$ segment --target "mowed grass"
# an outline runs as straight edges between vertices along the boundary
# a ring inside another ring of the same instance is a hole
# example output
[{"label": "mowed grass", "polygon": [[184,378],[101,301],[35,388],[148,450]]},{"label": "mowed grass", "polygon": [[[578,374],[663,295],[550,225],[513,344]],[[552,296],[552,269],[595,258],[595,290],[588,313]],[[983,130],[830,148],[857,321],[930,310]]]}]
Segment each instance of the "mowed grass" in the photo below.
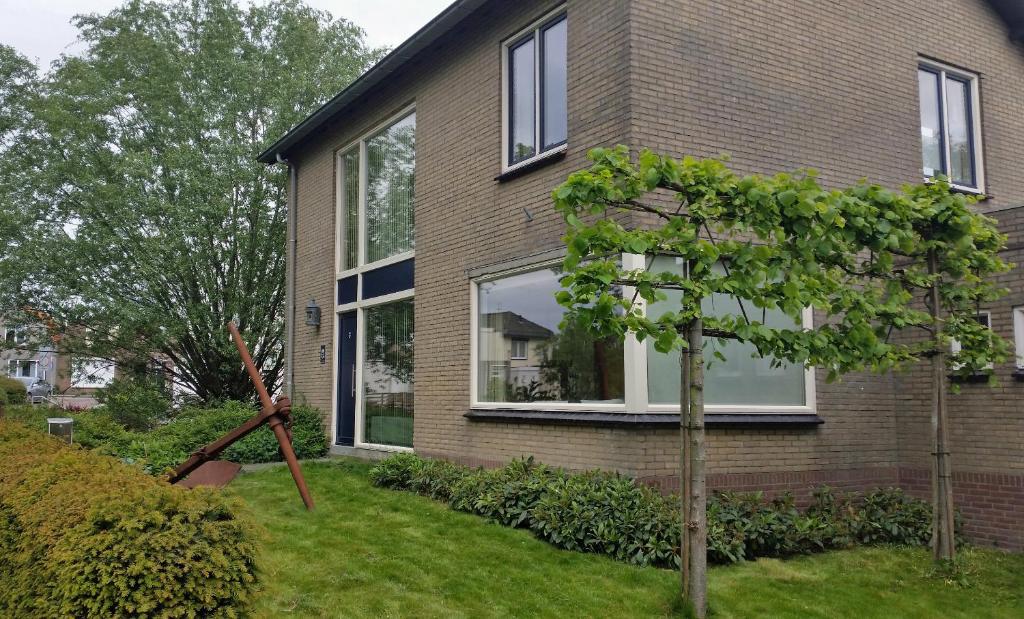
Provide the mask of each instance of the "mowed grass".
[{"label": "mowed grass", "polygon": [[[286,468],[279,467],[241,475],[227,490],[244,498],[268,533],[262,560],[263,583],[252,610],[257,617],[649,617],[684,616],[678,598],[678,577],[674,571],[632,567],[600,556],[562,551],[536,539],[527,531],[506,528],[413,494],[373,488],[368,481],[369,464],[350,459],[327,463],[307,463],[302,466],[318,507],[311,513],[305,511]],[[947,581],[933,573],[927,551],[878,548],[853,550],[785,560],[765,560],[711,569],[709,582],[712,617],[731,617],[1024,617],[1024,556],[977,550],[966,553],[966,585]]]}]

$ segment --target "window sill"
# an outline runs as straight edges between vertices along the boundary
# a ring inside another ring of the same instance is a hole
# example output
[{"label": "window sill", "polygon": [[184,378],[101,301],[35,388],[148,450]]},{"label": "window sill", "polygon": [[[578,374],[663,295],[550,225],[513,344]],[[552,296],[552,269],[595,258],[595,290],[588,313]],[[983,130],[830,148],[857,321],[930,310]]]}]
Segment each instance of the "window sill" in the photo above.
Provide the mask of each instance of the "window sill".
[{"label": "window sill", "polygon": [[[983,189],[959,185],[950,183],[950,191],[966,195],[974,196],[979,201],[986,201],[991,199],[994,197],[985,193]],[[927,186],[932,184],[935,182],[930,178],[925,178],[924,182]]]},{"label": "window sill", "polygon": [[986,370],[972,373],[968,375],[954,374],[947,375],[951,383],[960,384],[987,384],[989,381],[992,374],[992,370]]},{"label": "window sill", "polygon": [[[510,409],[472,409],[463,415],[472,422],[518,423],[549,425],[571,425],[595,427],[645,428],[678,428],[680,416],[676,413],[639,413],[576,411],[533,411]],[[705,425],[710,428],[726,427],[765,428],[812,428],[824,423],[824,419],[813,413],[790,414],[776,413],[705,413]]]},{"label": "window sill", "polygon": [[562,160],[566,157],[567,149],[566,144],[553,149],[534,158],[518,164],[508,169],[493,179],[498,182],[506,182],[524,175],[535,170]]}]

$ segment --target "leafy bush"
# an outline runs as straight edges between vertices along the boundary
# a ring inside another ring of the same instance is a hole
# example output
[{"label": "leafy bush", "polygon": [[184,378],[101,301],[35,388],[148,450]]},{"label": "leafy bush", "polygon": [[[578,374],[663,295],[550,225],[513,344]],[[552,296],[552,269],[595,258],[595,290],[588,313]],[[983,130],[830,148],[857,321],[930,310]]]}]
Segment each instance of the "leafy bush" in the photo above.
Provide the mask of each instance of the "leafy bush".
[{"label": "leafy bush", "polygon": [[[160,474],[182,462],[195,450],[215,440],[256,414],[253,408],[238,402],[228,402],[218,408],[208,409],[190,408],[184,410],[170,422],[147,433],[126,432],[102,448],[103,452],[120,458],[128,462],[141,464],[151,474]],[[292,440],[297,456],[302,459],[322,457],[327,452],[327,439],[319,412],[311,407],[297,406],[292,409]],[[221,458],[240,463],[252,463],[280,461],[278,442],[269,427],[263,426],[222,453]]]},{"label": "leafy bush", "polygon": [[[636,565],[679,566],[680,523],[677,498],[664,496],[619,474],[597,471],[575,474],[535,463],[532,459],[517,460],[498,470],[471,469],[443,461],[426,460],[411,454],[399,454],[381,461],[371,471],[371,479],[376,486],[410,491],[444,501],[454,509],[474,513],[506,525],[531,529],[537,536],[561,548],[605,554]],[[708,557],[714,563],[729,563],[765,556],[780,557],[860,544],[926,545],[930,538],[930,508],[927,503],[908,497],[897,489],[880,489],[863,496],[835,493],[827,487],[816,491],[813,505],[801,513],[789,494],[767,501],[761,493],[716,492],[708,501]]]},{"label": "leafy bush", "polygon": [[25,404],[6,407],[6,418],[44,433],[48,431],[46,419],[50,417],[69,417],[73,419],[73,437],[74,443],[88,449],[96,448],[116,440],[126,433],[125,429],[101,409],[95,409],[79,411],[69,411],[58,407]]},{"label": "leafy bush", "polygon": [[209,489],[186,490],[168,485],[114,459],[60,443],[18,423],[4,421],[0,423],[0,557],[0,616],[25,617],[50,616],[103,617],[239,616],[256,585],[257,529],[235,513],[242,505]]},{"label": "leafy bush", "polygon": [[22,404],[27,401],[27,389],[23,383],[17,379],[5,376],[0,376],[0,391],[4,392],[6,396],[6,402],[13,405]]},{"label": "leafy bush", "polygon": [[167,418],[171,407],[171,400],[165,389],[153,378],[115,378],[109,385],[97,391],[97,398],[108,415],[127,429],[135,431],[144,431],[152,429],[159,422]]}]

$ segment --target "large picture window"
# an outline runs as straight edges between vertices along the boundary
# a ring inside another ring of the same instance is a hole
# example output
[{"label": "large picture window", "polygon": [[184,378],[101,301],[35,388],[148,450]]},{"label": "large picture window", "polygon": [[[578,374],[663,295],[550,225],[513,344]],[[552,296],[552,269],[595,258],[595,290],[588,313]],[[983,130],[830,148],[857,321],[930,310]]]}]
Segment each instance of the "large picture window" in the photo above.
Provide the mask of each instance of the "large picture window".
[{"label": "large picture window", "polygon": [[502,403],[549,403],[601,405],[623,403],[624,393],[623,348],[621,341],[596,339],[575,325],[560,326],[565,311],[553,298],[559,287],[559,269],[545,268],[478,284],[477,320],[478,374],[476,399],[481,402]]},{"label": "large picture window", "polygon": [[977,76],[954,70],[938,64],[922,63],[918,69],[923,169],[925,179],[941,175],[947,176],[952,184],[964,189],[981,190],[982,184],[978,91]]},{"label": "large picture window", "polygon": [[567,138],[567,19],[564,12],[556,13],[540,20],[512,39],[504,47],[505,102],[505,132],[506,140],[503,157],[505,167],[515,166],[553,151],[565,144]]},{"label": "large picture window", "polygon": [[363,373],[364,443],[405,447],[413,447],[414,331],[414,303],[411,298],[401,301],[367,308],[364,313],[365,347]]},{"label": "large picture window", "polygon": [[[804,367],[782,364],[769,356],[759,356],[751,344],[728,341],[723,344],[712,338],[705,341],[705,352],[708,366],[705,373],[704,393],[706,405],[735,406],[804,406],[806,402],[805,372]],[[648,342],[648,391],[650,404],[678,404],[680,396],[680,351],[663,354],[654,350],[653,342]],[[703,311],[709,315],[717,313],[741,315],[739,301],[728,295],[717,294],[701,302]],[[799,328],[791,319],[779,310],[767,310],[752,318],[775,328]],[[678,309],[681,292],[665,290],[667,299],[647,306],[647,315],[654,317]],[[683,270],[675,258],[658,257],[653,260],[651,270],[657,271]],[[715,358],[715,351],[722,353],[726,361]]]},{"label": "large picture window", "polygon": [[399,256],[411,255],[415,245],[415,142],[416,119],[414,111],[369,135],[341,153],[338,159],[340,186],[339,215],[338,219],[339,271],[347,271]]},{"label": "large picture window", "polygon": [[[679,353],[657,353],[650,342],[597,338],[573,324],[562,325],[565,311],[553,298],[560,287],[560,270],[556,265],[485,276],[474,282],[473,407],[574,410],[669,411],[678,409],[680,390]],[[814,370],[760,355],[750,344],[706,339],[705,395],[707,411],[765,413],[811,412],[814,408]],[[805,312],[800,325],[778,310],[759,310],[755,319],[777,328],[810,328],[810,311]],[[738,301],[727,295],[717,295],[704,301],[705,313],[740,314]],[[678,297],[669,292],[666,300],[648,305],[644,310],[654,318],[678,306]],[[681,269],[673,257],[655,257],[650,268],[658,271]],[[643,269],[644,256],[623,256],[623,262]],[[713,352],[721,352],[726,360],[717,359]]]}]

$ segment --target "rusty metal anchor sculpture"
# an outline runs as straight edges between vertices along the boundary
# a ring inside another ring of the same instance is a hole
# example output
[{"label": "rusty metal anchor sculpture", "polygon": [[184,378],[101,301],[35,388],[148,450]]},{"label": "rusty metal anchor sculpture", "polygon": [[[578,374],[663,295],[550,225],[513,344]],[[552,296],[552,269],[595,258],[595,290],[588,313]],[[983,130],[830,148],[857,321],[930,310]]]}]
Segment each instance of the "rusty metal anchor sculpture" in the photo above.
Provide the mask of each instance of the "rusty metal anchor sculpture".
[{"label": "rusty metal anchor sculpture", "polygon": [[167,478],[170,483],[192,487],[196,485],[224,485],[234,477],[240,468],[237,464],[223,462],[214,460],[223,450],[265,424],[269,426],[275,435],[307,511],[314,509],[314,503],[307,487],[291,442],[291,407],[288,397],[280,397],[275,404],[271,398],[236,326],[232,320],[227,326],[249,375],[254,382],[262,407],[259,413],[219,439],[201,448],[192,454],[190,458],[173,470]]}]

